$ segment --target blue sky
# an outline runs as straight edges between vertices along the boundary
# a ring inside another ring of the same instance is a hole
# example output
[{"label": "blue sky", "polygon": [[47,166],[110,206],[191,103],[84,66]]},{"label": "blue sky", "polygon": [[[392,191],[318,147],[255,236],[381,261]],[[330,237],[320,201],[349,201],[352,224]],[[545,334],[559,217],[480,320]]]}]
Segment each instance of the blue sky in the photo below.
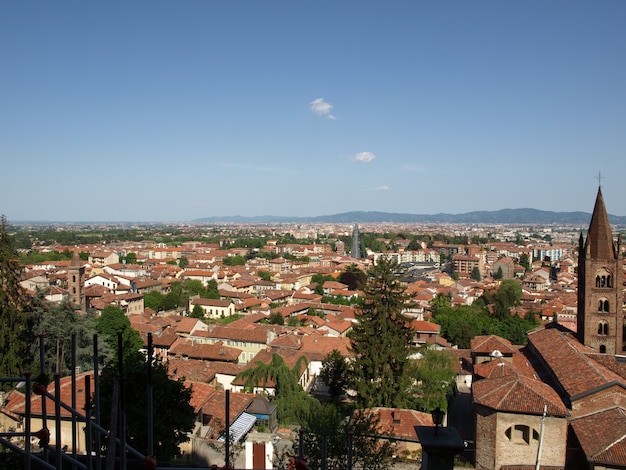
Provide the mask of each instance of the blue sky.
[{"label": "blue sky", "polygon": [[175,1],[147,0],[94,2],[74,1],[35,2],[26,0],[0,2],[0,210],[10,221],[29,220],[83,221],[186,221],[207,216],[238,215],[314,216],[357,210],[427,214],[528,207],[556,211],[592,211],[600,173],[608,212],[626,216],[626,1],[308,1]]}]

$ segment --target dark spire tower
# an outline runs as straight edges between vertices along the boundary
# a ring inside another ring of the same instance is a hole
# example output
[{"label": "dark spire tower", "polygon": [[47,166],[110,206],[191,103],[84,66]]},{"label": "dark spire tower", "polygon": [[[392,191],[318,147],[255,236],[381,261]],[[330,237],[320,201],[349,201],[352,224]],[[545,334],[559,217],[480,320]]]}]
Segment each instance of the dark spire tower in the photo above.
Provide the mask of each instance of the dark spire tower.
[{"label": "dark spire tower", "polygon": [[358,225],[356,222],[353,229],[352,242],[351,257],[357,259],[363,258],[362,257],[360,242],[360,235]]},{"label": "dark spire tower", "polygon": [[69,267],[68,268],[68,280],[67,282],[70,300],[74,307],[82,311],[86,311],[86,303],[84,289],[85,268],[82,264],[78,250],[75,250]]},{"label": "dark spire tower", "polygon": [[624,312],[622,307],[623,257],[621,250],[621,234],[615,244],[600,185],[586,239],[580,234],[579,243],[577,335],[582,343],[601,353],[614,354],[621,354],[625,351],[624,344]]}]

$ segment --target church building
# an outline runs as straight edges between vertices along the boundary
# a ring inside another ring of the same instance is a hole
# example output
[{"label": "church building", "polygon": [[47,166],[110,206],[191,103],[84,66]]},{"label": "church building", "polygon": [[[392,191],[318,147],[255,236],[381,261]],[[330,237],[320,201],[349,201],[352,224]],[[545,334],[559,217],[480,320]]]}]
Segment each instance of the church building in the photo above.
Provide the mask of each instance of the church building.
[{"label": "church building", "polygon": [[586,470],[626,469],[626,355],[624,351],[623,260],[621,237],[614,240],[602,194],[599,188],[587,236],[581,234],[579,242],[577,331],[573,332],[557,323],[549,324],[529,332],[527,346],[511,347],[510,357],[479,350],[479,346],[493,342],[493,337],[479,337],[472,340],[473,376],[472,395],[476,429],[476,468],[481,470],[535,468]]},{"label": "church building", "polygon": [[621,246],[621,235],[614,241],[601,189],[599,188],[593,213],[586,240],[581,233],[579,243],[577,332],[580,342],[600,353],[615,354],[623,354],[626,350],[624,346],[623,275],[623,256]]}]

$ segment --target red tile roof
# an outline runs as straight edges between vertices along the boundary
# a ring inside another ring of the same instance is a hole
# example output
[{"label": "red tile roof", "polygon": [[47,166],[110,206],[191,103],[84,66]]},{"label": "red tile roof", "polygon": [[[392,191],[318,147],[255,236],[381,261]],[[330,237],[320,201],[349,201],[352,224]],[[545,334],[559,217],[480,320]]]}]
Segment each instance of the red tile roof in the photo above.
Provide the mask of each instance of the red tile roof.
[{"label": "red tile roof", "polygon": [[169,354],[176,356],[215,361],[230,362],[237,362],[242,350],[240,349],[225,346],[220,342],[213,344],[207,344],[197,343],[192,340],[183,338],[179,338],[170,346]]},{"label": "red tile roof", "polygon": [[495,350],[499,351],[505,355],[511,355],[519,351],[519,349],[512,345],[510,341],[495,335],[490,335],[486,336],[476,336],[471,341],[471,346],[472,352],[480,354],[489,354]]},{"label": "red tile roof", "polygon": [[392,436],[398,438],[404,438],[409,440],[418,441],[417,434],[415,428],[417,426],[433,426],[432,414],[409,409],[390,408],[382,407],[377,407],[364,410],[364,412],[373,414],[379,421],[377,425],[377,432],[386,436]]},{"label": "red tile roof", "polygon": [[520,413],[536,415],[543,415],[544,404],[547,408],[547,413],[552,416],[566,417],[568,413],[567,409],[556,392],[549,386],[540,381],[531,378],[516,375],[512,375],[498,378],[479,380],[472,384],[474,403],[502,412]]},{"label": "red tile roof", "polygon": [[605,385],[611,382],[624,382],[620,376],[590,358],[586,353],[594,352],[589,348],[581,345],[571,333],[555,328],[545,328],[530,332],[528,335],[530,348],[541,357],[544,364],[548,366],[550,372],[563,388],[565,392],[570,398],[575,399],[579,395]]},{"label": "red tile roof", "polygon": [[576,419],[571,421],[571,426],[575,433],[588,459],[596,464],[606,464],[612,468],[616,465],[626,466],[626,410],[616,407]]}]

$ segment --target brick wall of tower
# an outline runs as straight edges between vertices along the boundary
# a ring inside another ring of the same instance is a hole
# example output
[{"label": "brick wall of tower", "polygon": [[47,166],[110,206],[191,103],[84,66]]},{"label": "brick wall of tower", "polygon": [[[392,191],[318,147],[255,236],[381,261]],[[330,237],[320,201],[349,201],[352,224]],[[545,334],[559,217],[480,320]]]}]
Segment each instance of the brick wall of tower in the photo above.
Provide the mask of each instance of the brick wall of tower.
[{"label": "brick wall of tower", "polygon": [[68,282],[67,282],[70,300],[74,307],[85,312],[86,309],[86,301],[84,292],[85,268],[81,266],[70,266],[68,269]]},{"label": "brick wall of tower", "polygon": [[[578,335],[582,343],[598,351],[604,346],[606,354],[621,354],[625,352],[623,344],[624,315],[623,306],[623,260],[620,251],[622,247],[618,247],[618,254],[617,259],[592,259],[587,252],[579,261],[579,279],[578,314],[580,319]],[[596,278],[611,275],[611,285],[597,285]],[[607,324],[608,334],[601,326]]]}]

